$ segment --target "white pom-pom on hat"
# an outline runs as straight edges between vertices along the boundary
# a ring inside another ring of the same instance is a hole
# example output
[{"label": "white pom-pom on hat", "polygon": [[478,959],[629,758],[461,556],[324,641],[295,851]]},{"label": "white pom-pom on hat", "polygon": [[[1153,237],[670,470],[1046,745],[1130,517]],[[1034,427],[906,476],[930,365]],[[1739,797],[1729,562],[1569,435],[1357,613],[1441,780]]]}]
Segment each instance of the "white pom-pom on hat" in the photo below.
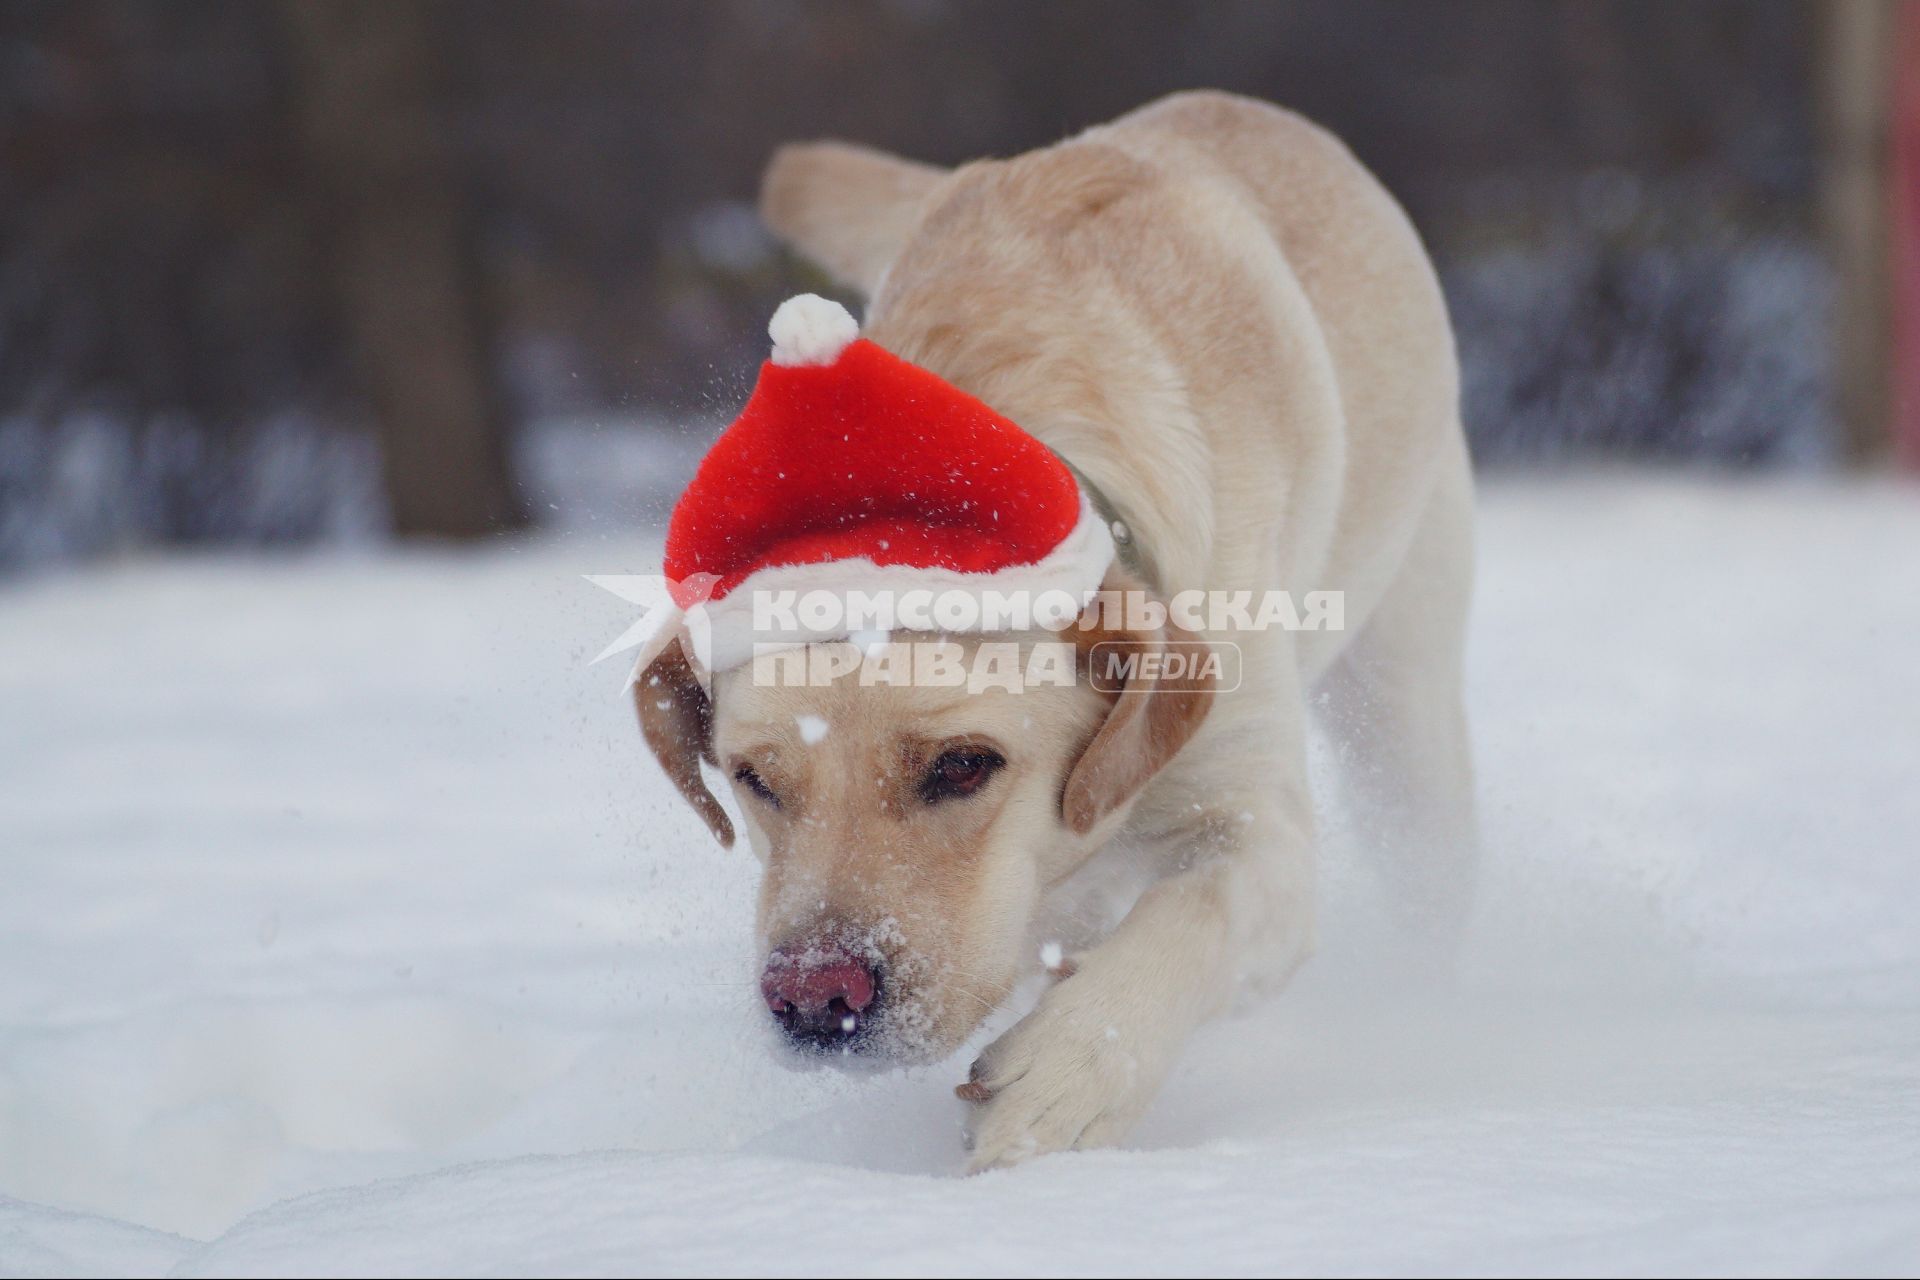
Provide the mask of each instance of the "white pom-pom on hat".
[{"label": "white pom-pom on hat", "polygon": [[773,343],[771,359],[775,365],[791,367],[832,365],[859,334],[859,325],[843,305],[814,294],[802,294],[789,299],[779,306],[770,321],[768,331]]}]

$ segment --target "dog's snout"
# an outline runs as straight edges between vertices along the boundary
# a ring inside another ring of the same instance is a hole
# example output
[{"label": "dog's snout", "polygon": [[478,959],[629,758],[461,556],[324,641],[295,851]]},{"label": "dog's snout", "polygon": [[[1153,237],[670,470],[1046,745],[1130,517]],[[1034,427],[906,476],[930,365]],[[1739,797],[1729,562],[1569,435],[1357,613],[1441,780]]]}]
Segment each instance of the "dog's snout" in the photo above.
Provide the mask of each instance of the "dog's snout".
[{"label": "dog's snout", "polygon": [[761,978],[761,989],[770,1010],[785,1034],[797,1044],[819,1048],[849,1047],[873,1019],[881,986],[877,968],[837,945],[816,943],[801,948],[776,950],[770,958]]}]

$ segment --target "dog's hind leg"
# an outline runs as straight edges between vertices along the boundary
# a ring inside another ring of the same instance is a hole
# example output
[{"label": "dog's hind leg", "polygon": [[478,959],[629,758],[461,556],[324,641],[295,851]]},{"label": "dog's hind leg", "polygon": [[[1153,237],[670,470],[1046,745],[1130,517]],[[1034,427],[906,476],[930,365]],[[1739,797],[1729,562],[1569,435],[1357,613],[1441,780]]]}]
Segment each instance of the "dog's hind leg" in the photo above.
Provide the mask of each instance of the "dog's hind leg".
[{"label": "dog's hind leg", "polygon": [[1372,616],[1315,690],[1320,719],[1339,756],[1348,818],[1361,843],[1378,858],[1394,928],[1413,948],[1407,958],[1420,966],[1455,952],[1471,912],[1478,854],[1470,744],[1463,700],[1464,636],[1472,579],[1472,484],[1463,449],[1435,490],[1404,563]]}]

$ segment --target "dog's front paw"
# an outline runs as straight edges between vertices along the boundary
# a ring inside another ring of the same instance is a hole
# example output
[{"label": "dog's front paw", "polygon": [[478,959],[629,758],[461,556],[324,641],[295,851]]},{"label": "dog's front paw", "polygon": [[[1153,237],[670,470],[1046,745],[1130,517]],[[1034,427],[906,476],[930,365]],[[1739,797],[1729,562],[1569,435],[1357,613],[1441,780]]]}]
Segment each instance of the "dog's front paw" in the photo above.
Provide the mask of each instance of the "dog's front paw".
[{"label": "dog's front paw", "polygon": [[969,1082],[956,1089],[958,1096],[976,1105],[969,1125],[970,1151],[969,1172],[1009,1166],[1031,1157],[1057,1151],[1107,1145],[1119,1140],[1141,1115],[1163,1081],[1172,1054],[1143,1034],[1137,1018],[1126,1018],[1095,976],[1084,971],[1053,988],[1032,1013],[991,1044],[973,1065]]}]

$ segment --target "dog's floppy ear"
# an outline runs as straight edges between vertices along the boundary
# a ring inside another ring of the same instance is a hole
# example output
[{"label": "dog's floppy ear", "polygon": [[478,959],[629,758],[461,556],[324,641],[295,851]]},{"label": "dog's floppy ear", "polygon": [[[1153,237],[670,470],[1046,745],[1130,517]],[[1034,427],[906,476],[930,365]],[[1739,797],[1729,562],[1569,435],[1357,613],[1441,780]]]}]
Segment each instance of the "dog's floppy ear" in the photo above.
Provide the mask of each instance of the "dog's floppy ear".
[{"label": "dog's floppy ear", "polygon": [[[1120,595],[1109,586],[1089,609],[1098,611],[1093,628],[1075,627],[1075,640],[1097,689],[1119,689],[1105,718],[1068,774],[1062,797],[1062,815],[1072,831],[1083,835],[1136,794],[1194,735],[1208,712],[1218,681],[1213,664],[1195,661],[1205,650],[1205,642],[1168,619],[1160,630],[1145,633],[1125,628]],[[1176,651],[1188,660],[1177,665],[1164,661]]]},{"label": "dog's floppy ear", "polygon": [[776,152],[763,176],[760,197],[760,215],[776,235],[841,281],[870,296],[918,222],[925,199],[946,174],[944,170],[849,143],[824,141],[783,146]]},{"label": "dog's floppy ear", "polygon": [[713,761],[711,700],[692,669],[680,639],[673,640],[636,678],[633,691],[643,736],[666,773],[723,846],[730,847],[735,839],[732,823],[701,777],[700,760]]}]

